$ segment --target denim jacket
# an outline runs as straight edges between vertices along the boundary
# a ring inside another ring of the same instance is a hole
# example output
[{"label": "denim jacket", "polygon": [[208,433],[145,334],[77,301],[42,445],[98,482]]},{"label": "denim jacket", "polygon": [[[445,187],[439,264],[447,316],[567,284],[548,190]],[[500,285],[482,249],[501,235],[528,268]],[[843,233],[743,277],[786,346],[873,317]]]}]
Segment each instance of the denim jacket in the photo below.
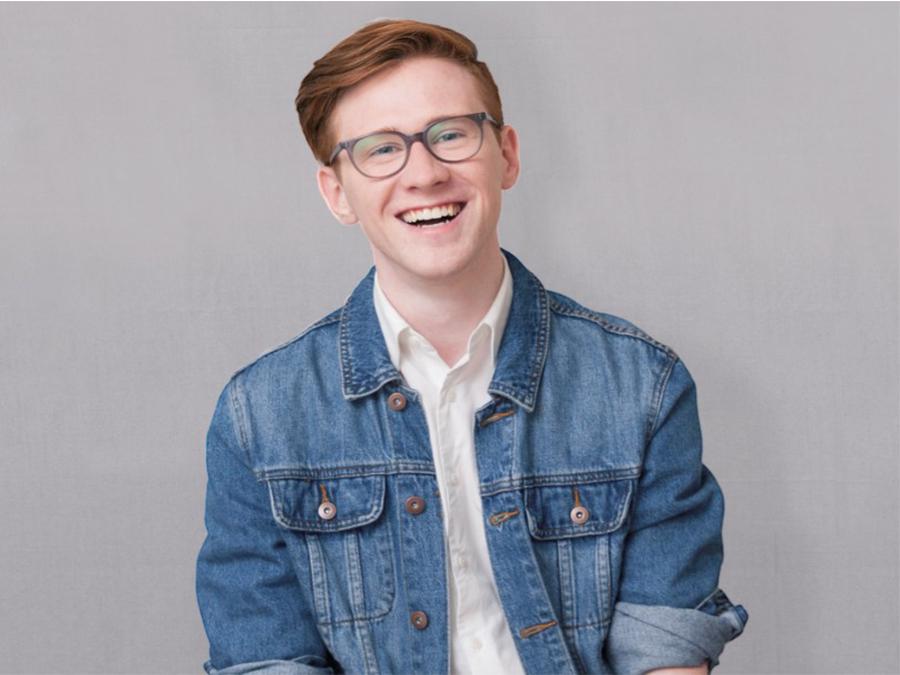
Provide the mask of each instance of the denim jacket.
[{"label": "denim jacket", "polygon": [[[748,614],[717,587],[722,558],[723,496],[715,479],[701,461],[701,438],[694,382],[677,354],[624,319],[585,308],[568,297],[550,291],[511,254],[504,250],[513,278],[513,299],[489,389],[491,400],[476,412],[473,424],[485,533],[499,596],[523,665],[528,673],[640,673],[662,666],[716,665],[726,642],[742,633]],[[425,415],[418,393],[408,387],[390,359],[372,302],[373,267],[341,307],[233,375],[219,397],[207,437],[206,537],[197,560],[197,595],[211,650],[206,673],[290,675],[333,672],[386,673],[448,673],[449,620],[442,512]]]}]

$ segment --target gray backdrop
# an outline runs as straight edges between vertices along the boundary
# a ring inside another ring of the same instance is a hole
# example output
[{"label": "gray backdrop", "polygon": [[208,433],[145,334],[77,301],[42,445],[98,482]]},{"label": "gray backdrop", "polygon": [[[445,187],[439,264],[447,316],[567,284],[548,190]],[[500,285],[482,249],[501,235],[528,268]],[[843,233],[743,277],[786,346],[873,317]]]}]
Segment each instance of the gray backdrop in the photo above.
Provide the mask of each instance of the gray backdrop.
[{"label": "gray backdrop", "polygon": [[0,4],[0,422],[4,453],[0,490],[0,673],[199,673],[207,648],[194,597],[194,560],[203,537],[204,437],[217,395],[232,372],[340,304],[371,263],[361,232],[334,223],[314,187],[314,163],[299,131],[292,98],[314,59],[367,20],[404,16],[451,25],[473,37],[501,87],[507,119],[521,134],[523,168],[519,184],[505,196],[500,239],[552,288],[632,320],[681,354],[698,383],[706,462],[722,484],[727,502],[722,587],[752,613],[746,634],[726,648],[721,673],[897,673],[898,661],[898,4],[84,4]]}]

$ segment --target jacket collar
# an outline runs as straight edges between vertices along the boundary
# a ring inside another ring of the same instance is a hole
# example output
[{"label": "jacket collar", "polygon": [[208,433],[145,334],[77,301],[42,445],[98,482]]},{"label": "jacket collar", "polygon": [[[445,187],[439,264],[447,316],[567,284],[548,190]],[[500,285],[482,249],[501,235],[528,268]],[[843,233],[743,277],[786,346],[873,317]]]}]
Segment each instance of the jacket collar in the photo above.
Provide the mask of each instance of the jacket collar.
[{"label": "jacket collar", "polygon": [[[504,249],[500,249],[507,259],[512,277],[513,295],[509,313],[497,356],[493,378],[488,387],[490,393],[504,396],[532,412],[548,348],[549,328],[549,314],[547,293],[539,280],[514,256]],[[372,394],[391,381],[402,381],[401,375],[393,365],[379,324],[373,302],[373,287],[375,271],[374,265],[350,295],[341,312],[340,325],[340,351],[343,396],[350,401]]]}]

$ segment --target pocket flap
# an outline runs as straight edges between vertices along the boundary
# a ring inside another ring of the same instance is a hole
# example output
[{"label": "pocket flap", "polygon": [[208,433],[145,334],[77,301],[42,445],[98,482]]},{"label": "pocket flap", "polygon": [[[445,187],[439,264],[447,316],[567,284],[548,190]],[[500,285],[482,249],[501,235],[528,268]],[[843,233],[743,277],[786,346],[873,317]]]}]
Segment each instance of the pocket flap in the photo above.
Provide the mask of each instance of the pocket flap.
[{"label": "pocket flap", "polygon": [[[282,478],[267,479],[272,510],[275,520],[285,528],[313,532],[331,532],[344,530],[375,522],[382,512],[385,492],[385,475],[318,479]],[[319,513],[324,496],[332,505],[335,514],[329,519],[323,518]]]},{"label": "pocket flap", "polygon": [[[623,524],[632,492],[633,479],[560,486],[539,486],[525,489],[526,516],[531,534],[535,539],[557,539],[609,533],[617,529]],[[579,505],[588,511],[580,516],[583,520],[579,524],[573,516],[573,510]]]}]

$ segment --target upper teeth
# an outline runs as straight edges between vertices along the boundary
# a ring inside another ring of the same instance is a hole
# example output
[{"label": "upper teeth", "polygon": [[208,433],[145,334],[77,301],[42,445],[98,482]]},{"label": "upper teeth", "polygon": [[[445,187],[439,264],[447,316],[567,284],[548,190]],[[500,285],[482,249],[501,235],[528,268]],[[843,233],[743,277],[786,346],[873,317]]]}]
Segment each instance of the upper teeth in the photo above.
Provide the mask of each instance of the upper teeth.
[{"label": "upper teeth", "polygon": [[411,224],[421,220],[427,220],[449,216],[455,216],[461,209],[461,205],[453,203],[430,208],[415,209],[403,212],[400,216],[404,221]]}]

